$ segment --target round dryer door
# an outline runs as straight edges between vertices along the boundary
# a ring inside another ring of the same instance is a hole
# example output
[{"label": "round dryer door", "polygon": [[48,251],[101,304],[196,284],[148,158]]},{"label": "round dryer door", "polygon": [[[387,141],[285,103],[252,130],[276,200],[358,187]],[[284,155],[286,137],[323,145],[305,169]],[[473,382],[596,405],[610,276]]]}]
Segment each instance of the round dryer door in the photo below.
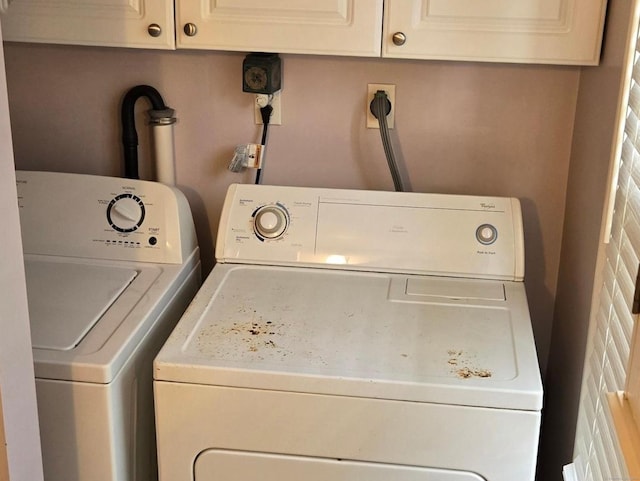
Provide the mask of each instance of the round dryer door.
[{"label": "round dryer door", "polygon": [[322,458],[299,456],[279,455],[241,451],[209,449],[197,456],[195,464],[195,481],[231,478],[246,481],[258,480],[267,481],[280,481],[284,479],[303,479],[307,481],[324,481],[328,480],[341,481],[357,480],[380,481],[486,481],[481,477],[471,472],[447,470],[443,469],[341,460],[334,460]]}]

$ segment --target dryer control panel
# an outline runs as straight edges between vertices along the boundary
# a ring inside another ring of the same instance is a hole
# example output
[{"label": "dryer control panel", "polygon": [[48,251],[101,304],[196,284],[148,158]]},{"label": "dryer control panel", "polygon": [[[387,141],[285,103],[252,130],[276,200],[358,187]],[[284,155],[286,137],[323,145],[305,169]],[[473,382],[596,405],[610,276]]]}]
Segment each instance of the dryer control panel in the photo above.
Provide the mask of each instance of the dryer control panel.
[{"label": "dryer control panel", "polygon": [[47,172],[16,171],[20,218],[23,237],[24,253],[76,257],[160,263],[183,263],[197,246],[191,211],[185,197],[178,189],[155,182],[89,175]]},{"label": "dryer control panel", "polygon": [[216,257],[219,262],[320,267],[388,272],[396,272],[492,279],[522,280],[524,275],[524,242],[520,202],[513,198],[289,187],[257,185],[232,185],[227,193],[217,238]]}]

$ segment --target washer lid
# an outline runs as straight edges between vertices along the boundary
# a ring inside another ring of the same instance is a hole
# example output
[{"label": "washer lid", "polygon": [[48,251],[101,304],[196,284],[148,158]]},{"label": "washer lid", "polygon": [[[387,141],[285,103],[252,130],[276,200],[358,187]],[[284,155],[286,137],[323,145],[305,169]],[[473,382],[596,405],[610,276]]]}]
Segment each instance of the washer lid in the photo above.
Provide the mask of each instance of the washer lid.
[{"label": "washer lid", "polygon": [[170,381],[287,391],[526,410],[540,410],[542,402],[542,389],[523,283],[336,271],[302,268],[235,267],[218,264],[157,358],[154,379]]},{"label": "washer lid", "polygon": [[25,265],[32,344],[33,348],[67,351],[76,347],[133,280],[137,274],[136,270],[124,267],[70,263],[52,262],[43,260],[25,259]]}]

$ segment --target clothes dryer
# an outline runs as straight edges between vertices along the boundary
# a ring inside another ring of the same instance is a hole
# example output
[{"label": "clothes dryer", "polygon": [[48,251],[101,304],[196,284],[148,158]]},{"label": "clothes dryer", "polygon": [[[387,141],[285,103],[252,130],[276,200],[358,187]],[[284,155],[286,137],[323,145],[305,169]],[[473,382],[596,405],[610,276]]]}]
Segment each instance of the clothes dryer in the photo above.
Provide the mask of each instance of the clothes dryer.
[{"label": "clothes dryer", "polygon": [[16,171],[23,242],[45,480],[51,481],[149,481],[157,476],[152,386],[152,360],[200,286],[200,258],[191,212],[184,195],[177,189],[153,182],[75,174]]},{"label": "clothes dryer", "polygon": [[524,286],[524,241],[519,201],[511,198],[481,197],[244,185],[231,186],[224,205],[216,248],[217,264],[154,362],[154,374],[160,481],[262,480],[303,479],[307,480],[486,481],[534,481],[542,401],[542,388]]}]

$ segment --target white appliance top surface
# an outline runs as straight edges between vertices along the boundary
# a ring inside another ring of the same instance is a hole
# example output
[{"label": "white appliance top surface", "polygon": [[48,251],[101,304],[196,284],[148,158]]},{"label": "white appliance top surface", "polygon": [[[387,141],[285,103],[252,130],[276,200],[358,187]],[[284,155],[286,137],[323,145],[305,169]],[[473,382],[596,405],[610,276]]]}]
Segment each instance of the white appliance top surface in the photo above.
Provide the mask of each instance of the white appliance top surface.
[{"label": "white appliance top surface", "polygon": [[136,270],[127,267],[101,266],[86,264],[52,262],[44,260],[26,259],[25,264],[32,344],[33,348],[60,350],[70,350],[77,346],[95,324],[112,305],[137,275]]},{"label": "white appliance top surface", "polygon": [[542,402],[542,390],[524,290],[521,282],[459,279],[397,274],[338,271],[325,269],[226,265],[218,264],[156,359],[155,378],[160,380],[301,392],[529,410],[540,410]]},{"label": "white appliance top surface", "polygon": [[197,249],[183,265],[142,263],[83,259],[25,254],[27,289],[31,322],[34,365],[36,378],[64,380],[105,384],[111,382],[171,300],[178,289],[200,262]]},{"label": "white appliance top surface", "polygon": [[17,171],[16,176],[30,315],[35,373],[38,378],[100,383],[110,383],[171,300],[187,277],[199,266],[199,254],[192,217],[186,198],[178,189],[154,182],[99,176],[53,172]]}]

